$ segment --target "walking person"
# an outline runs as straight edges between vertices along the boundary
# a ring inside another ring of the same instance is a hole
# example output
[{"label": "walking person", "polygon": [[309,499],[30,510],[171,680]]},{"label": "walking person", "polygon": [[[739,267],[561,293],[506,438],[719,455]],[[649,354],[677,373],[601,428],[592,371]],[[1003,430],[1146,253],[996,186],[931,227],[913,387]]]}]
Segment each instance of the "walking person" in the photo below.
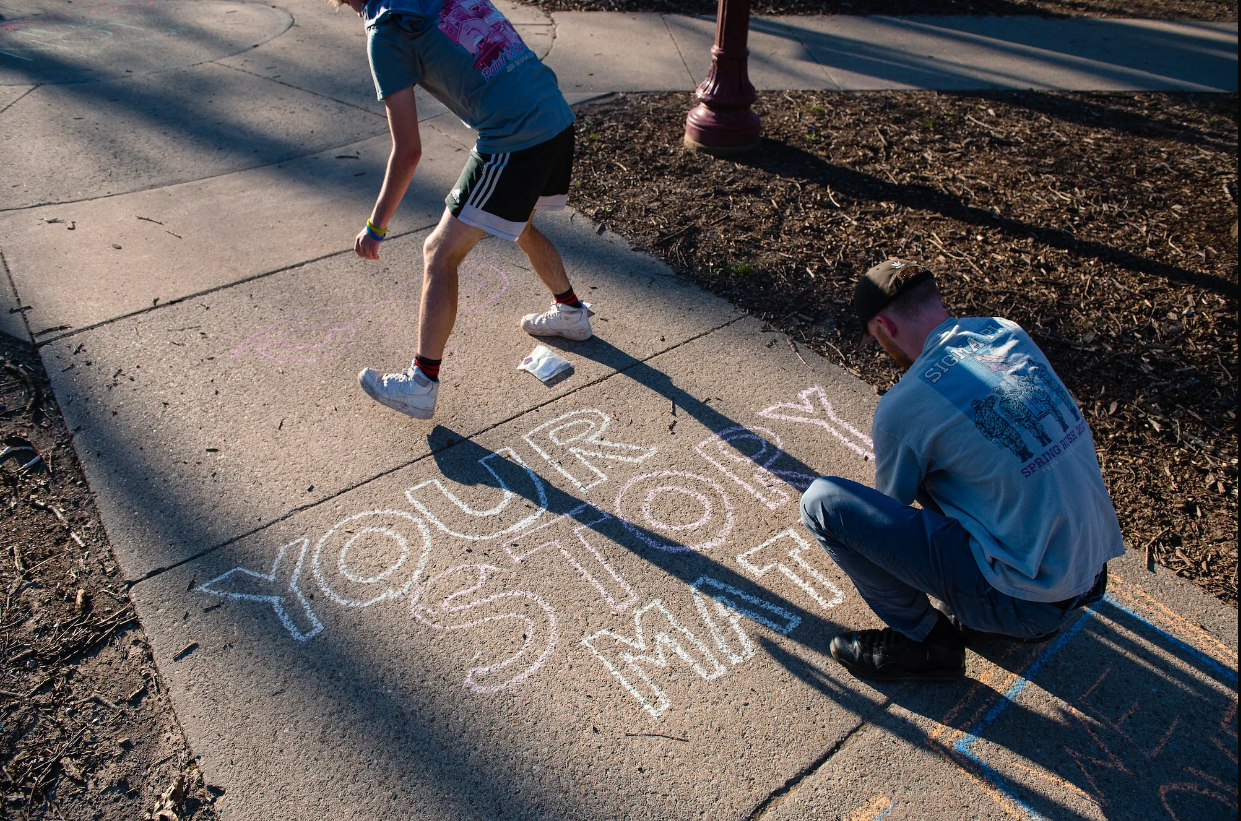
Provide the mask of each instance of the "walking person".
[{"label": "walking person", "polygon": [[836,476],[817,479],[802,497],[802,520],[888,627],[847,632],[831,639],[831,654],[855,676],[872,680],[955,680],[965,675],[965,646],[996,639],[1031,642],[1049,639],[1080,608],[1101,599],[1107,586],[1106,561],[1125,553],[1117,516],[1103,480],[1089,427],[1042,352],[1017,324],[1002,318],[954,318],[945,310],[933,273],[914,263],[892,259],[872,268],[857,284],[852,306],[867,336],[874,337],[906,373],[880,400],[872,427],[876,470],[875,489]]},{"label": "walking person", "polygon": [[392,138],[392,148],[381,189],[370,217],[355,239],[356,254],[376,261],[390,221],[407,189],[422,154],[414,87],[420,86],[478,132],[478,140],[447,200],[442,219],[423,244],[424,270],[420,304],[418,350],[409,368],[388,374],[365,367],[358,376],[362,389],[379,403],[418,419],[432,418],[438,397],[440,363],[457,315],[459,264],[486,233],[516,242],[554,298],[550,310],[522,317],[521,326],[529,334],[583,340],[592,336],[588,312],[573,291],[556,246],[530,222],[534,211],[564,210],[571,179],[575,117],[560,91],[554,73],[527,47],[509,21],[487,0],[328,0],[338,6],[346,4],[364,20],[368,38],[368,55],[378,97],[384,102]]}]

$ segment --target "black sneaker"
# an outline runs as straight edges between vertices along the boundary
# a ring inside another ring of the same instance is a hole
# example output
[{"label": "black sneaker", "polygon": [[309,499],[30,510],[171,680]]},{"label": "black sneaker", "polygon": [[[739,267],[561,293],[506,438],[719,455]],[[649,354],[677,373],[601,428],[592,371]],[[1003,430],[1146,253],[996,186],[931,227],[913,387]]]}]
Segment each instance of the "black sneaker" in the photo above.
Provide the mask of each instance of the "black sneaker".
[{"label": "black sneaker", "polygon": [[960,680],[965,674],[965,645],[956,634],[946,617],[940,614],[940,620],[927,638],[921,642],[917,642],[891,629],[855,631],[838,635],[832,639],[830,646],[832,656],[856,677],[874,681],[915,680],[945,682]]}]

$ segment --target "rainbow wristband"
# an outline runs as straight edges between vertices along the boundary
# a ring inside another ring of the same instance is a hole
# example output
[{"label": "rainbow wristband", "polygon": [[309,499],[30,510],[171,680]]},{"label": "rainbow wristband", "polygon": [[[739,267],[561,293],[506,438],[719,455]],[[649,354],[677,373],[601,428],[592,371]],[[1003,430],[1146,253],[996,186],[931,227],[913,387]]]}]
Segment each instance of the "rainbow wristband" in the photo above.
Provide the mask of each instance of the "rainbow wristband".
[{"label": "rainbow wristband", "polygon": [[369,219],[368,219],[365,226],[365,229],[370,238],[377,242],[382,242],[386,240],[386,236],[387,230],[385,229],[381,232],[375,227]]}]

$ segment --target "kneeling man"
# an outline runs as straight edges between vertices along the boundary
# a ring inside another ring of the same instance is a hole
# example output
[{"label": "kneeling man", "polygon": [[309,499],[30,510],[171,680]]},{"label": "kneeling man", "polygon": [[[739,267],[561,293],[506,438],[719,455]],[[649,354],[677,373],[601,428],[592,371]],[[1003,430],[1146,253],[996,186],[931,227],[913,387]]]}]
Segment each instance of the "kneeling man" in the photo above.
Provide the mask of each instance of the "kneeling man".
[{"label": "kneeling man", "polygon": [[831,654],[855,676],[872,680],[956,680],[965,674],[965,645],[985,640],[1037,641],[1054,635],[1075,610],[1101,599],[1106,585],[1106,561],[1125,553],[1118,521],[1102,477],[1090,430],[1077,405],[1033,340],[1016,323],[1000,318],[953,318],[945,310],[932,272],[913,263],[892,259],[872,268],[857,284],[852,307],[865,330],[907,372],[877,405],[872,431],[876,461],[875,489],[838,477],[818,478],[802,497],[802,519],[888,628],[844,633],[831,640]]}]

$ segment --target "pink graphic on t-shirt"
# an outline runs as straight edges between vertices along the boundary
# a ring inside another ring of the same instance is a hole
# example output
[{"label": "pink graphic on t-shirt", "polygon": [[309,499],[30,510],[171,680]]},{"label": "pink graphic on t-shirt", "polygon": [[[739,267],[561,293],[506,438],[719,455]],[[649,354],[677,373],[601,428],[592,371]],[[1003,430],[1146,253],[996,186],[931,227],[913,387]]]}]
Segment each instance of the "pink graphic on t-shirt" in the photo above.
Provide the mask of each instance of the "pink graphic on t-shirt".
[{"label": "pink graphic on t-shirt", "polygon": [[438,28],[446,36],[476,58],[474,65],[489,79],[497,73],[515,56],[526,50],[526,46],[509,21],[487,0],[445,0],[439,19]]}]

